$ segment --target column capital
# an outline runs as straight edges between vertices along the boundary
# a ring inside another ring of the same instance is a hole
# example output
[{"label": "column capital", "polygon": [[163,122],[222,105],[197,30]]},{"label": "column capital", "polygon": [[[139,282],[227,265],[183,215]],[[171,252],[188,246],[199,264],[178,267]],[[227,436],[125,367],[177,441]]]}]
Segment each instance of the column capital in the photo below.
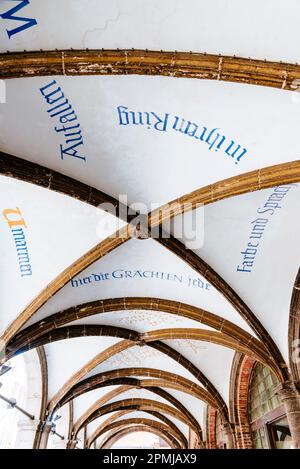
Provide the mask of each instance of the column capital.
[{"label": "column capital", "polygon": [[66,446],[66,449],[74,449],[76,445],[78,440],[76,439],[69,439]]},{"label": "column capital", "polygon": [[228,421],[222,423],[222,427],[224,432],[226,436],[226,444],[228,449],[232,449],[235,447],[234,432],[234,424],[233,424]]},{"label": "column capital", "polygon": [[235,424],[228,421],[227,422],[223,422],[222,425],[222,426],[225,431],[234,431],[236,426]]},{"label": "column capital", "polygon": [[294,382],[296,381],[288,380],[276,386],[274,390],[276,394],[278,394],[283,401],[288,399],[300,397],[299,387],[299,383]]},{"label": "column capital", "polygon": [[47,448],[48,440],[50,433],[53,428],[53,424],[49,421],[48,420],[44,421],[41,421],[39,426],[39,430],[41,433],[41,439],[39,449],[45,449]]},{"label": "column capital", "polygon": [[293,447],[299,450],[300,446],[300,398],[299,387],[296,382],[290,380],[282,383],[275,388],[275,392],[279,395],[284,405],[287,418],[293,442]]},{"label": "column capital", "polygon": [[43,433],[50,433],[53,428],[53,423],[49,421],[45,420],[40,420],[38,426],[38,431],[39,431]]}]

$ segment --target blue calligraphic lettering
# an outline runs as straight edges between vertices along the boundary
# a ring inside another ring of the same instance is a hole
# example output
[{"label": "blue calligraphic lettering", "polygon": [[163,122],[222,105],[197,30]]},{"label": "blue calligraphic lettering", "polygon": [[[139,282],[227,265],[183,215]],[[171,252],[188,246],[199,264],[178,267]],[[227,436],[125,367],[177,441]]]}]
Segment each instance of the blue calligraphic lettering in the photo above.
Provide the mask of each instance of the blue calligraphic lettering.
[{"label": "blue calligraphic lettering", "polygon": [[17,16],[14,15],[20,10],[30,4],[30,0],[10,0],[18,3],[18,4],[5,12],[0,14],[0,17],[5,20],[10,20],[15,21],[22,22],[23,24],[10,30],[6,29],[9,39],[13,36],[27,29],[37,25],[36,19]]},{"label": "blue calligraphic lettering", "polygon": [[274,188],[263,206],[257,209],[257,214],[264,214],[264,217],[258,217],[251,221],[251,230],[246,248],[240,253],[242,255],[242,259],[237,267],[236,272],[251,273],[257,256],[260,244],[270,221],[270,218],[266,218],[274,215],[278,209],[282,208],[279,203],[293,187],[297,187],[296,183],[288,186],[279,186]]},{"label": "blue calligraphic lettering", "polygon": [[192,138],[199,142],[206,144],[209,151],[219,152],[221,150],[228,159],[229,155],[236,164],[240,163],[241,158],[245,156],[248,150],[244,148],[234,140],[225,136],[218,127],[210,129],[206,126],[190,121],[176,115],[172,116],[168,112],[161,115],[155,112],[139,111],[131,111],[125,106],[117,106],[119,126],[143,126],[151,130],[162,132],[174,131],[184,136]]},{"label": "blue calligraphic lettering", "polygon": [[[60,156],[62,160],[66,155],[81,160],[86,161],[86,157],[81,154],[78,148],[84,145],[81,127],[79,122],[75,123],[73,122],[78,121],[77,115],[63,92],[60,86],[58,86],[56,80],[52,80],[50,83],[40,88],[40,92],[44,98],[47,104],[51,106],[47,111],[51,119],[56,118],[62,126],[55,126],[54,129],[57,134],[64,134],[65,144],[60,144]],[[74,123],[70,125],[66,125],[72,122]]]},{"label": "blue calligraphic lettering", "polygon": [[135,270],[117,269],[113,271],[104,273],[102,272],[93,273],[88,277],[77,277],[69,282],[73,288],[78,288],[87,284],[101,282],[109,280],[117,281],[138,279],[141,280],[153,280],[166,281],[184,285],[188,287],[195,287],[204,290],[209,290],[211,285],[200,278],[185,277],[181,274],[169,272],[150,270],[145,270],[139,269]]}]

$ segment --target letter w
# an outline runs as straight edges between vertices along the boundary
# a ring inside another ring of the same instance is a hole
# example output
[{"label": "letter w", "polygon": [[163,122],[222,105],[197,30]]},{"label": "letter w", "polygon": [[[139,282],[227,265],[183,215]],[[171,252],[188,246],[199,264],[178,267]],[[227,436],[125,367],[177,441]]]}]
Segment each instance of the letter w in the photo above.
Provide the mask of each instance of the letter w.
[{"label": "letter w", "polygon": [[19,21],[23,22],[24,24],[11,30],[6,30],[9,37],[9,39],[14,35],[33,26],[37,24],[37,22],[35,19],[18,17],[19,16],[14,16],[17,12],[29,4],[31,2],[28,0],[9,0],[12,1],[16,1],[20,3],[5,13],[1,14],[0,15],[3,19]]}]

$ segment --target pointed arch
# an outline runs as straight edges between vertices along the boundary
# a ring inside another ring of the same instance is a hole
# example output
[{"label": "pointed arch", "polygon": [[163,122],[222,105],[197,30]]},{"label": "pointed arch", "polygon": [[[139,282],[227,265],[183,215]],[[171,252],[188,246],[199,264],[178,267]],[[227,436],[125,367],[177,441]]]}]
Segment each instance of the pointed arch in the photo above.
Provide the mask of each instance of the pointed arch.
[{"label": "pointed arch", "polygon": [[158,311],[190,319],[210,327],[218,331],[221,331],[246,346],[252,347],[253,351],[264,354],[266,360],[269,356],[266,346],[250,334],[230,321],[200,308],[180,302],[160,298],[146,297],[122,297],[94,301],[72,307],[54,314],[43,319],[23,330],[15,336],[14,340],[7,345],[7,353],[13,353],[27,344],[33,343],[42,335],[49,334],[56,329],[64,326],[71,322],[92,316],[109,312],[114,313],[125,310],[143,310]]},{"label": "pointed arch", "polygon": [[18,52],[0,54],[0,78],[5,79],[14,78],[57,75],[128,75],[132,74],[139,75],[170,76],[174,78],[187,78],[217,80],[236,83],[258,85],[290,90],[293,80],[298,78],[300,74],[300,66],[295,64],[228,56],[203,53],[169,51],[125,50],[74,50]]},{"label": "pointed arch", "polygon": [[[85,422],[100,408],[109,403],[110,400],[124,393],[130,389],[130,387],[126,385],[122,385],[106,394],[95,402],[92,406],[90,406],[74,424],[72,434],[75,438],[79,431],[85,426]],[[187,409],[183,404],[167,392],[164,390],[157,387],[154,387],[147,389],[147,390],[161,397],[174,407],[181,414],[186,418],[185,423],[189,426],[195,430],[198,435],[202,435],[202,431],[201,427],[194,416]]]},{"label": "pointed arch", "polygon": [[140,425],[134,425],[136,426],[131,426],[127,428],[115,429],[114,431],[110,432],[106,439],[101,444],[99,449],[110,449],[112,445],[118,441],[121,438],[131,433],[136,432],[145,432],[155,434],[160,437],[169,444],[172,449],[180,449],[180,445],[176,438],[166,430],[153,427],[154,426]]},{"label": "pointed arch", "polygon": [[171,434],[180,444],[183,449],[187,449],[187,448],[181,438],[182,433],[175,433],[173,429],[167,425],[148,418],[130,418],[121,420],[108,424],[102,428],[97,428],[96,432],[94,432],[93,437],[89,439],[88,444],[89,448],[93,443],[96,440],[103,434],[112,430],[116,428],[128,427],[137,424],[142,425],[151,429],[164,429],[166,432]]},{"label": "pointed arch", "polygon": [[[189,209],[200,203],[206,204],[232,196],[273,186],[277,184],[285,184],[300,181],[300,161],[295,161],[265,168],[221,181],[190,193],[170,203],[172,210],[163,210],[164,216],[172,217],[183,212],[184,203],[188,202]],[[7,176],[11,176],[34,183],[54,190],[58,190],[91,204],[97,205],[105,200],[115,208],[117,217],[120,213],[127,213],[126,208],[122,211],[118,205],[118,201],[96,189],[42,166],[0,152],[0,173]],[[168,239],[160,238],[158,242],[175,254],[211,283],[233,306],[236,310],[255,332],[266,346],[281,369],[282,376],[287,380],[288,372],[284,360],[277,346],[267,331],[249,308],[231,287],[206,263],[198,256],[187,248],[178,240],[172,237]],[[47,300],[57,292],[73,277],[97,260],[113,250],[131,238],[135,230],[130,230],[126,227],[118,233],[108,238],[91,250],[57,277],[46,289],[41,292],[8,328],[1,338],[5,344],[9,341],[18,330]],[[150,221],[152,216],[156,224],[161,222],[159,209],[148,216]]]},{"label": "pointed arch", "polygon": [[[134,398],[130,399],[125,399],[106,404],[101,407],[97,409],[91,414],[90,414],[77,430],[76,434],[84,427],[99,417],[119,410],[124,410],[128,409],[135,410],[152,410],[157,411],[170,416],[179,420],[187,426],[186,416],[180,411],[176,408],[161,402],[148,399],[139,399]],[[202,440],[202,433],[201,429],[199,425],[195,426],[190,422],[189,423],[190,425],[196,433],[201,442]]]},{"label": "pointed arch", "polygon": [[[154,417],[160,421],[173,431],[174,434],[178,435],[178,440],[182,442],[183,447],[188,447],[188,443],[187,439],[179,429],[178,426],[169,419],[164,415],[158,412],[149,410],[147,411],[142,411],[152,417]],[[119,411],[115,412],[112,416],[108,417],[93,433],[88,441],[88,446],[91,446],[97,437],[97,432],[102,430],[105,427],[116,421],[117,419],[136,411],[128,409],[127,410]]]},{"label": "pointed arch", "polygon": [[[87,392],[107,386],[118,385],[123,385],[134,386],[142,388],[153,387],[165,387],[178,390],[188,394],[217,407],[217,403],[206,389],[191,381],[190,380],[175,373],[148,367],[133,367],[131,368],[120,368],[96,374],[77,383],[69,390],[58,404],[61,407],[72,400]],[[144,376],[142,379],[133,378],[133,376]]]},{"label": "pointed arch", "polygon": [[149,343],[171,339],[187,339],[204,341],[209,342],[226,347],[253,357],[258,361],[271,369],[277,375],[279,380],[283,380],[280,370],[275,362],[261,350],[254,350],[250,344],[244,345],[241,341],[234,339],[224,332],[218,332],[202,329],[176,328],[164,329],[141,333],[131,330],[112,326],[92,325],[77,325],[58,328],[41,336],[37,339],[32,341],[27,341],[25,346],[11,353],[12,356],[17,353],[23,353],[34,348],[61,340],[79,337],[98,336],[105,336],[122,338],[133,342],[137,345],[143,346]]}]

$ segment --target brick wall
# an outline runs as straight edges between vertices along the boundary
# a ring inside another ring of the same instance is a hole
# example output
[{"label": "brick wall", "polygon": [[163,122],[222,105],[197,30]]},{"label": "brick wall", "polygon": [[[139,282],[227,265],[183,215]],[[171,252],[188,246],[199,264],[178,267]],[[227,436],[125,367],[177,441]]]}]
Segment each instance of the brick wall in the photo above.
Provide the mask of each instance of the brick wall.
[{"label": "brick wall", "polygon": [[239,375],[237,381],[238,388],[237,390],[236,397],[237,403],[236,401],[238,420],[236,427],[236,434],[237,448],[242,449],[252,449],[253,447],[252,439],[249,421],[248,416],[248,400],[249,388],[252,370],[256,361],[251,358],[246,356],[242,361],[239,371]]},{"label": "brick wall", "polygon": [[208,425],[207,433],[208,439],[208,449],[215,449],[216,447],[216,417],[217,413],[216,409],[213,408],[209,406],[208,407],[207,421]]}]

